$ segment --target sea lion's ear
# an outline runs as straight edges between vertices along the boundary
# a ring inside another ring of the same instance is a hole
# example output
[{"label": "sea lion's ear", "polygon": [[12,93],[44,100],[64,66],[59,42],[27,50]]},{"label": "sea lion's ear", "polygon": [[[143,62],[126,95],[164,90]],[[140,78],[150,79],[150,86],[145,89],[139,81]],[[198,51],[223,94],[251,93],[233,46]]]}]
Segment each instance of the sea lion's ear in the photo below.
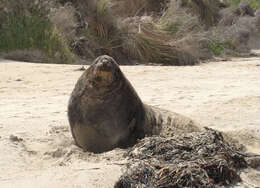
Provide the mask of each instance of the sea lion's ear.
[{"label": "sea lion's ear", "polygon": [[128,126],[129,131],[132,132],[133,132],[136,126],[135,127],[136,123],[136,119],[134,117],[130,122]]}]

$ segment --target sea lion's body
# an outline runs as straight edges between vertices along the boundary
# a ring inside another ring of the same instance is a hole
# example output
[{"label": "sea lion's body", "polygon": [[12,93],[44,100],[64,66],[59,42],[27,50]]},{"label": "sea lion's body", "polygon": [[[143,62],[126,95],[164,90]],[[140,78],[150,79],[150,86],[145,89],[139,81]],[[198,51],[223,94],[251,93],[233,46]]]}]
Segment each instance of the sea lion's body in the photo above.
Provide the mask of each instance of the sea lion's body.
[{"label": "sea lion's body", "polygon": [[94,62],[83,74],[79,79],[71,95],[68,108],[68,115],[73,137],[77,145],[85,150],[95,152],[102,152],[110,150],[116,147],[125,147],[133,145],[137,140],[145,136],[156,135],[160,134],[165,135],[168,133],[167,129],[186,130],[186,132],[196,131],[198,129],[192,120],[177,114],[168,112],[143,104],[136,92],[130,83],[125,77],[116,63],[110,56],[101,56],[94,61]]}]

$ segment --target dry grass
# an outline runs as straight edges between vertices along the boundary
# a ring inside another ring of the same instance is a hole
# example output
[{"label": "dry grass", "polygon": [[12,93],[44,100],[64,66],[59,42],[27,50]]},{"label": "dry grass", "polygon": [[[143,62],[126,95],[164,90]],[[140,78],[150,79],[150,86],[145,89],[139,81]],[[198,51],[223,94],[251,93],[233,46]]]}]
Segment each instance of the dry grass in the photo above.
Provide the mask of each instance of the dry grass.
[{"label": "dry grass", "polygon": [[206,25],[206,27],[214,26],[218,21],[219,16],[218,12],[219,10],[218,3],[219,5],[219,0],[191,0],[191,2],[195,5],[195,9],[198,13],[201,21]]},{"label": "dry grass", "polygon": [[[94,53],[98,55],[107,54],[117,59],[117,56],[124,56],[128,59],[135,59],[140,60],[144,63],[155,63],[165,65],[193,65],[198,63],[197,59],[189,53],[182,50],[181,48],[167,44],[170,39],[167,33],[158,29],[152,20],[148,21],[142,17],[138,20],[134,19],[130,19],[128,23],[120,22],[118,25],[114,19],[113,14],[109,9],[109,2],[107,1],[101,0],[96,2],[95,13],[96,16],[92,18],[88,28],[87,37],[95,38],[98,43],[99,48],[96,48]],[[162,4],[169,1],[152,1],[150,2],[144,2],[146,11],[150,7],[155,7],[156,3]],[[134,0],[128,2],[128,7],[137,6],[143,10],[143,6],[136,4]],[[131,10],[137,10],[134,8],[128,8]]]},{"label": "dry grass", "polygon": [[191,34],[203,31],[203,28],[199,20],[198,16],[191,14],[189,9],[186,5],[186,7],[181,7],[183,6],[179,5],[178,1],[171,1],[168,8],[160,18],[158,23],[158,27],[160,30],[164,30],[170,33],[172,38],[176,39],[181,39],[186,36]]},{"label": "dry grass", "polygon": [[191,55],[178,47],[167,44],[168,39],[169,41],[169,36],[165,33],[158,31],[150,24],[139,24],[139,31],[135,33],[131,33],[124,37],[124,43],[123,47],[128,54],[128,55],[133,57],[137,57],[144,62],[149,63],[157,63],[163,65],[193,65],[198,63],[196,58]]},{"label": "dry grass", "polygon": [[[228,3],[221,4],[219,0],[128,0],[77,0],[50,0],[54,5],[50,12],[38,11],[42,17],[49,15],[48,18],[54,26],[52,30],[55,35],[50,35],[55,39],[61,43],[49,43],[47,52],[58,58],[64,58],[54,51],[53,46],[59,48],[66,45],[69,40],[69,46],[72,51],[83,59],[92,59],[100,55],[106,54],[112,56],[121,64],[125,64],[132,60],[139,60],[148,63],[156,63],[166,65],[189,65],[196,64],[198,59],[205,59],[210,58],[214,55],[225,55],[229,49],[236,50],[235,46],[239,46],[244,45],[246,50],[247,33],[245,31],[249,31],[249,37],[252,32],[250,27],[240,21],[241,15],[235,12],[236,9],[223,9]],[[5,15],[5,4],[10,5],[15,4],[16,0],[1,0],[0,5],[0,24],[6,20],[1,15]],[[23,0],[18,10],[27,9],[36,13],[38,9],[31,5],[33,1]],[[259,20],[257,16],[251,24],[257,27]],[[39,0],[45,4],[50,2],[48,1]],[[30,42],[23,42],[23,44],[30,44]],[[1,46],[13,43],[9,42]],[[63,52],[69,52],[68,48]],[[128,19],[128,23],[123,22]],[[39,34],[44,32],[35,32]]]},{"label": "dry grass", "polygon": [[107,0],[98,0],[92,4],[95,16],[90,19],[89,24],[89,26],[85,34],[87,38],[91,40],[95,39],[96,45],[96,49],[94,49],[94,54],[99,55],[105,55],[103,54],[109,55],[115,58],[116,61],[120,62],[124,61],[120,58],[122,57],[121,48],[121,39],[119,33],[119,31],[116,25],[116,21],[113,15],[109,9],[109,1]]}]

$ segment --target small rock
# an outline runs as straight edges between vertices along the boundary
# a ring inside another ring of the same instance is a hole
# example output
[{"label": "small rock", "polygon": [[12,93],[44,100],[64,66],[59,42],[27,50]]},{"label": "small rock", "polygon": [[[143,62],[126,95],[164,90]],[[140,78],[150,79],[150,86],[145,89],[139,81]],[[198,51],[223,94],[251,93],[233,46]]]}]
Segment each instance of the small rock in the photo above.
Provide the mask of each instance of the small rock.
[{"label": "small rock", "polygon": [[76,71],[85,71],[86,69],[83,65],[82,67],[75,70]]},{"label": "small rock", "polygon": [[23,139],[18,137],[14,135],[10,135],[9,139],[11,140],[9,141],[15,142],[19,142],[23,141]]}]

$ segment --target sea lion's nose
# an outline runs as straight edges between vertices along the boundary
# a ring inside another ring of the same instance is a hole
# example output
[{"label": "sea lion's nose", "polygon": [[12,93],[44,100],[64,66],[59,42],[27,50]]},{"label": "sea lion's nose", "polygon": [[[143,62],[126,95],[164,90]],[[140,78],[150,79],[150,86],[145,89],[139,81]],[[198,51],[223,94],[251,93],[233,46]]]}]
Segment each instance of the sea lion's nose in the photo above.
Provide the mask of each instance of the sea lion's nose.
[{"label": "sea lion's nose", "polygon": [[101,62],[107,65],[111,64],[110,60],[106,57],[105,57],[101,59]]},{"label": "sea lion's nose", "polygon": [[112,63],[107,59],[105,58],[96,63],[95,68],[95,70],[106,71],[108,72],[112,70]]}]

